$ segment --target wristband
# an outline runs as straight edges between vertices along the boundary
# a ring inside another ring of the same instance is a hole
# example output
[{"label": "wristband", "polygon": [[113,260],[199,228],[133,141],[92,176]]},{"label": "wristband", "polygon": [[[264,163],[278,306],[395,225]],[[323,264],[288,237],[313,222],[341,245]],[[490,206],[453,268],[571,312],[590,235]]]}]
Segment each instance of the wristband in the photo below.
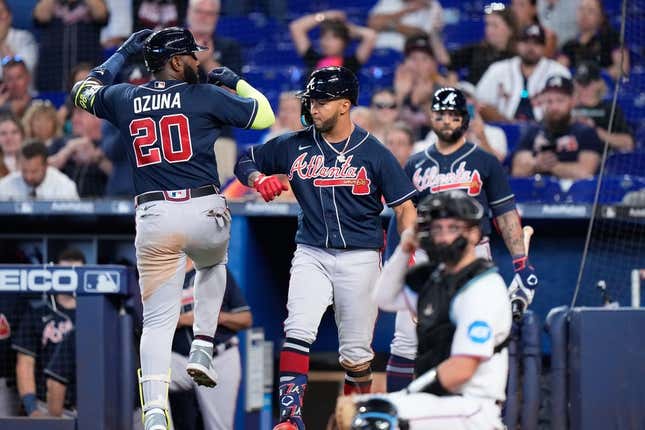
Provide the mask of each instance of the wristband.
[{"label": "wristband", "polygon": [[37,403],[37,398],[35,394],[34,393],[30,393],[25,395],[21,398],[23,406],[27,415],[30,415],[38,408]]}]

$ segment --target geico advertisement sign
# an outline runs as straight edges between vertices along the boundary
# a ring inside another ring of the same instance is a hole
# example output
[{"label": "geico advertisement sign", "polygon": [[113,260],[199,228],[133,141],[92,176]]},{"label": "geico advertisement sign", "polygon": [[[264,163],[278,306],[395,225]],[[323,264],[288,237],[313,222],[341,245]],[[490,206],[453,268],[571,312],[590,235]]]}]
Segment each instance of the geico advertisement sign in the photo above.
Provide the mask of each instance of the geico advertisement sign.
[{"label": "geico advertisement sign", "polygon": [[78,275],[75,270],[69,269],[0,269],[0,290],[5,291],[24,291],[45,292],[49,291],[64,292],[72,292],[76,291],[79,283]]}]

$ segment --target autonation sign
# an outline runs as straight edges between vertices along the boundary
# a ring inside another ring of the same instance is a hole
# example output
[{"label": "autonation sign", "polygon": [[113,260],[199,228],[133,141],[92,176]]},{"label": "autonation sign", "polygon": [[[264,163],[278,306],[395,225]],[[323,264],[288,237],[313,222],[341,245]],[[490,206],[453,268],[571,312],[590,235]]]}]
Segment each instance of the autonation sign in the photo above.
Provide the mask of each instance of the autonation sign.
[{"label": "autonation sign", "polygon": [[126,268],[102,268],[98,266],[85,266],[76,268],[49,266],[0,266],[0,292],[32,292],[75,293],[104,294],[126,292]]}]

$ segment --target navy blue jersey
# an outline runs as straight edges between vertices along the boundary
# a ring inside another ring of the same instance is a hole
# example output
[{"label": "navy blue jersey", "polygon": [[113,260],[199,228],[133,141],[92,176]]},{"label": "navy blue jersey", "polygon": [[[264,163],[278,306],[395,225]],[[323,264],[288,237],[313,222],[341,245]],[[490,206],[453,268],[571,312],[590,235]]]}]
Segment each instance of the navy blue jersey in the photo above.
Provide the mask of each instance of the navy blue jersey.
[{"label": "navy blue jersey", "polygon": [[485,209],[488,216],[483,218],[481,227],[484,235],[489,235],[491,231],[491,224],[489,218],[498,216],[515,209],[515,200],[508,181],[507,176],[498,160],[492,155],[470,142],[466,142],[463,146],[453,153],[448,155],[442,155],[433,144],[424,151],[411,156],[405,167],[405,171],[411,179],[418,192],[415,203],[427,195],[455,189],[462,190],[479,201]]},{"label": "navy blue jersey", "polygon": [[12,347],[18,352],[34,357],[35,361],[35,370],[36,392],[38,398],[44,401],[46,400],[46,388],[43,370],[51,359],[58,344],[62,342],[66,334],[73,330],[75,318],[75,309],[65,309],[60,306],[55,310],[46,301],[31,302],[27,312],[22,315],[17,332],[12,338]]},{"label": "navy blue jersey", "polygon": [[[221,308],[222,312],[236,313],[251,310],[242,291],[232,275],[227,268],[227,279],[225,293]],[[183,355],[188,356],[193,338],[193,332],[191,327],[184,326],[176,330],[173,340],[172,350]],[[193,310],[194,298],[193,293],[194,289],[195,269],[186,274],[182,292],[182,306],[181,313],[188,312]],[[223,343],[235,336],[237,332],[229,328],[222,325],[218,325],[214,338],[215,345]]]},{"label": "navy blue jersey", "polygon": [[532,125],[521,138],[516,151],[527,150],[535,154],[542,151],[553,151],[556,155],[559,162],[577,162],[580,151],[590,151],[598,153],[601,157],[604,145],[600,140],[595,130],[585,124],[574,122],[564,132],[558,133],[551,133],[544,129],[542,125]]},{"label": "navy blue jersey", "polygon": [[63,341],[57,344],[50,360],[45,366],[44,371],[45,377],[54,379],[62,384],[66,385],[66,389],[64,405],[67,409],[75,407],[76,401],[76,380],[75,333],[74,329],[64,336]]},{"label": "navy blue jersey", "polygon": [[228,125],[244,128],[252,126],[258,108],[257,100],[240,97],[214,85],[206,84],[189,84],[184,81],[152,81],[144,85],[119,84],[102,87],[97,91],[91,104],[93,114],[109,121],[118,128],[127,146],[126,152],[133,167],[134,188],[137,194],[155,190],[176,190],[214,184],[219,187],[219,182],[216,161],[213,146],[223,127]]},{"label": "navy blue jersey", "polygon": [[[257,170],[268,175],[277,174],[287,174],[294,193],[300,205],[301,211],[298,217],[298,230],[295,239],[296,243],[329,248],[356,248],[377,249],[383,247],[383,233],[380,217],[383,208],[382,197],[388,206],[394,207],[411,198],[415,193],[414,187],[390,151],[366,131],[356,126],[348,142],[329,144],[312,125],[307,129],[277,137],[264,144],[251,148],[249,153],[241,157],[236,168],[236,175],[244,184],[250,172]],[[345,145],[344,157],[339,155]]]},{"label": "navy blue jersey", "polygon": [[19,325],[20,318],[28,307],[28,300],[22,296],[10,294],[8,295],[3,295],[0,299],[0,378],[7,378],[14,379],[15,373],[15,351],[11,348],[12,336],[16,335]]}]

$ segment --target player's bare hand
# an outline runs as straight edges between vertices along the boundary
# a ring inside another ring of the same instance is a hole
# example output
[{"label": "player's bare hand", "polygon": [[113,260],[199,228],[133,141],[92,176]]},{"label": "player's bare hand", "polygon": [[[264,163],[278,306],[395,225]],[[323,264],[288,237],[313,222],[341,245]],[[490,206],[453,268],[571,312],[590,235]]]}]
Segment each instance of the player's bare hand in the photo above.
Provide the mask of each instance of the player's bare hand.
[{"label": "player's bare hand", "polygon": [[121,53],[127,57],[132,56],[137,54],[143,50],[144,43],[147,38],[154,32],[149,29],[144,29],[134,33],[118,48],[117,52]]},{"label": "player's bare hand", "polygon": [[262,196],[266,203],[267,202],[272,201],[275,197],[279,196],[282,192],[288,190],[288,186],[284,184],[275,176],[268,176],[261,174],[254,180],[254,187]]},{"label": "player's bare hand", "polygon": [[408,254],[411,254],[415,252],[419,245],[418,242],[416,228],[408,228],[401,233],[401,237],[400,244],[402,251]]},{"label": "player's bare hand", "polygon": [[239,80],[242,79],[237,74],[227,67],[219,67],[212,70],[208,75],[208,83],[213,84],[219,86],[225,86],[232,89],[235,89]]}]

